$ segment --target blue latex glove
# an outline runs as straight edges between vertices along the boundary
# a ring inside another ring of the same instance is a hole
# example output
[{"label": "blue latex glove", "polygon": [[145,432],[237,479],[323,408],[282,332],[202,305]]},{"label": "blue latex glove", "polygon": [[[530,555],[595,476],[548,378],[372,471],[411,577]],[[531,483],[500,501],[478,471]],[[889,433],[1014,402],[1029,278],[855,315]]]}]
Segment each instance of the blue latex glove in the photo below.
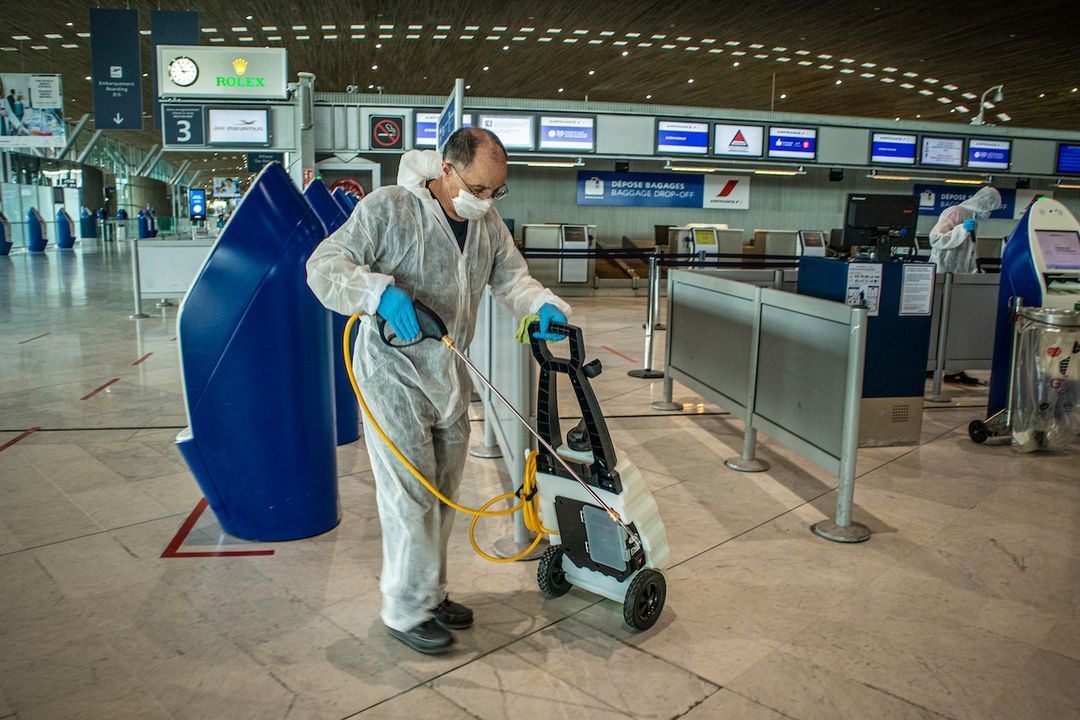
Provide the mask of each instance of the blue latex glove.
[{"label": "blue latex glove", "polygon": [[420,334],[419,322],[412,300],[406,292],[390,284],[384,290],[377,308],[378,315],[388,322],[395,335],[403,342],[415,340]]},{"label": "blue latex glove", "polygon": [[550,303],[546,303],[540,307],[538,312],[539,318],[539,330],[534,335],[535,338],[547,341],[558,342],[566,339],[565,335],[549,332],[551,323],[567,323],[567,319],[563,313],[556,307]]},{"label": "blue latex glove", "polygon": [[963,226],[964,229],[969,232],[974,232],[977,228],[978,223],[976,219],[972,218],[964,221]]}]

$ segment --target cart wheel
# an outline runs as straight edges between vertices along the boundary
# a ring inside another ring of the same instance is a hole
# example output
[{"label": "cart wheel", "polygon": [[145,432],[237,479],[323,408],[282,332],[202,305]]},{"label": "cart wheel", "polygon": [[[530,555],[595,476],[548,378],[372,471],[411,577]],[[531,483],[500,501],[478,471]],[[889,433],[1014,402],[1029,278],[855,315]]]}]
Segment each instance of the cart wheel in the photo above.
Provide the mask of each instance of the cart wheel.
[{"label": "cart wheel", "polygon": [[537,571],[537,579],[540,590],[550,597],[558,597],[564,595],[572,588],[572,584],[568,581],[562,566],[562,561],[564,552],[561,545],[552,545],[546,549],[540,558]]},{"label": "cart wheel", "polygon": [[630,626],[638,630],[646,630],[653,626],[659,617],[664,605],[666,597],[666,582],[664,576],[658,571],[647,568],[639,572],[630,585],[624,600],[623,609],[625,622]]},{"label": "cart wheel", "polygon": [[978,444],[982,444],[990,437],[990,433],[984,422],[980,420],[973,420],[968,427],[969,436],[972,441]]}]

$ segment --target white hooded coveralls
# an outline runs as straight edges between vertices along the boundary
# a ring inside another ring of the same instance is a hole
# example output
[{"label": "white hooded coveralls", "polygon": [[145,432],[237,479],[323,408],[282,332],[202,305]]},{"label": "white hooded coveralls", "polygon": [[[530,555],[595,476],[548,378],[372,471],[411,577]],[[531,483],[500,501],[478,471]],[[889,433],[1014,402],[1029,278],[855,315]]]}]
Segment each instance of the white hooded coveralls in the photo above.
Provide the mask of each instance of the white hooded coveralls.
[{"label": "white hooded coveralls", "polygon": [[945,209],[929,234],[931,246],[931,261],[935,263],[937,273],[977,273],[974,237],[970,231],[964,229],[963,225],[966,220],[975,218],[982,219],[989,217],[990,213],[1002,206],[1000,193],[994,188],[988,186],[982,188],[970,198],[958,204]]},{"label": "white hooded coveralls", "polygon": [[[409,151],[402,156],[397,185],[379,188],[360,201],[345,224],[318,246],[307,262],[308,286],[327,308],[344,315],[365,313],[354,348],[354,370],[362,393],[379,423],[406,457],[447,497],[456,498],[466,458],[469,435],[468,406],[472,388],[466,367],[442,344],[429,339],[407,348],[391,348],[382,343],[373,317],[384,289],[392,283],[439,314],[460,349],[469,348],[485,284],[521,317],[550,302],[566,314],[570,307],[529,275],[528,269],[499,213],[493,207],[482,219],[469,222],[464,249],[460,249],[439,202],[432,197],[424,181],[440,176],[441,159],[435,151]],[[393,455],[364,416],[365,440],[373,471],[383,537],[382,620],[391,628],[407,632],[430,617],[445,593],[447,543],[455,511],[443,505],[423,487]]]}]

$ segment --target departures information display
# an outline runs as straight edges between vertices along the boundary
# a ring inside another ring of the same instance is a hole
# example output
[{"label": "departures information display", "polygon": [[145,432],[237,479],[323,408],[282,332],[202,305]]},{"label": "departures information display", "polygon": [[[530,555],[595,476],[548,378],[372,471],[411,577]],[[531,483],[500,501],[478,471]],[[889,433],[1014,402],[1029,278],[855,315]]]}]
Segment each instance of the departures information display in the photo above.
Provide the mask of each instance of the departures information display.
[{"label": "departures information display", "polygon": [[962,167],[964,142],[962,138],[923,136],[920,163],[926,166],[953,168]]},{"label": "departures information display", "polygon": [[[416,112],[415,121],[414,148],[435,148],[437,144],[437,128],[439,112]],[[472,115],[466,112],[463,116],[463,127],[471,127],[472,121]]]},{"label": "departures information display", "polygon": [[695,122],[659,120],[656,127],[656,146],[658,154],[706,155],[709,150],[709,124],[705,122]]},{"label": "departures information display", "polygon": [[534,126],[533,115],[493,115],[480,115],[479,122],[479,127],[493,132],[500,140],[507,149],[520,150],[533,150],[535,145],[534,138]]},{"label": "departures information display", "polygon": [[769,127],[769,139],[768,158],[782,158],[812,161],[816,158],[816,143],[817,129],[801,128]]},{"label": "departures information display", "polygon": [[755,125],[718,124],[714,126],[714,154],[720,156],[745,157],[761,157],[763,149],[764,127]]},{"label": "departures information display", "polygon": [[967,167],[981,169],[1008,170],[1010,163],[1010,156],[1011,142],[1006,140],[995,140],[971,139],[968,143]]},{"label": "departures information display", "polygon": [[881,132],[874,132],[872,136],[871,149],[871,162],[880,164],[897,165],[914,165],[916,161],[916,151],[917,139],[916,135]]},{"label": "departures information display", "polygon": [[1080,145],[1061,143],[1058,147],[1057,153],[1056,172],[1060,174],[1080,174]]},{"label": "departures information display", "polygon": [[543,151],[568,150],[590,153],[595,151],[595,117],[549,116],[540,116],[539,149]]}]

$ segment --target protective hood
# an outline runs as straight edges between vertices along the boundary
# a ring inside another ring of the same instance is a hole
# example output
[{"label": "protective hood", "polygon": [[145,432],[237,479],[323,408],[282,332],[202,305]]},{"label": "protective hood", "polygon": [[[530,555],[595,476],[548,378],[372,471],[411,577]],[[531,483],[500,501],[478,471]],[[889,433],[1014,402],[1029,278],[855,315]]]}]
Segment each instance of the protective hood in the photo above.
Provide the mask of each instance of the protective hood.
[{"label": "protective hood", "polygon": [[403,154],[400,162],[397,181],[398,185],[408,188],[422,187],[427,180],[436,178],[440,175],[442,159],[438,152],[431,150],[412,150]]},{"label": "protective hood", "polygon": [[993,187],[986,186],[982,188],[974,195],[970,198],[960,203],[960,206],[968,209],[983,218],[987,217],[992,212],[1002,207],[1002,201],[1000,193]]}]

